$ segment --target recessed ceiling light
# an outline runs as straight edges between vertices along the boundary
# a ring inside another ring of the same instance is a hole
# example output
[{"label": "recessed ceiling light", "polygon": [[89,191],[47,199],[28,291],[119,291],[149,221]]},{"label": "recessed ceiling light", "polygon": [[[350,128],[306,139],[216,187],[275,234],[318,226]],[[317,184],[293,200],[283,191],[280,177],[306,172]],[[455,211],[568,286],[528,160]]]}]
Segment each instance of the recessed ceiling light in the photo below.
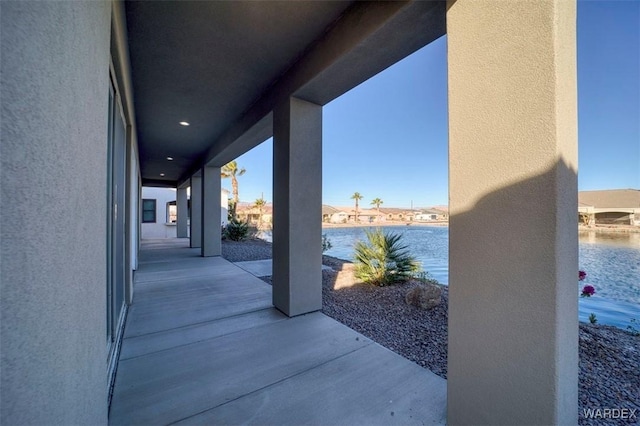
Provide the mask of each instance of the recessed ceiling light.
[{"label": "recessed ceiling light", "polygon": [[173,157],[169,156],[165,158],[169,161],[173,161],[175,159]]},{"label": "recessed ceiling light", "polygon": [[160,176],[163,177],[165,176],[165,173],[160,173]]},{"label": "recessed ceiling light", "polygon": [[178,123],[183,126],[188,126],[191,124],[185,121],[182,121]]}]

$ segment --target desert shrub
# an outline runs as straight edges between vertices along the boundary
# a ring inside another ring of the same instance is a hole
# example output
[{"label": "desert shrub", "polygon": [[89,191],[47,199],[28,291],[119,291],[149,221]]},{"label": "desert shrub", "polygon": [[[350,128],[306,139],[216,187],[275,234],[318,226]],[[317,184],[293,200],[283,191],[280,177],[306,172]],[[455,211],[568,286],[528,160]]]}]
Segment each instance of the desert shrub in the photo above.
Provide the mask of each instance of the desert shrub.
[{"label": "desert shrub", "polygon": [[224,238],[234,241],[241,241],[246,239],[250,236],[250,232],[249,225],[245,222],[235,219],[231,219],[228,223],[225,228],[223,234]]},{"label": "desert shrub", "polygon": [[373,231],[365,230],[368,242],[360,241],[355,246],[355,277],[365,282],[380,286],[384,286],[410,279],[420,269],[419,264],[408,251],[406,246],[401,244],[401,235],[384,232],[379,228]]},{"label": "desert shrub", "polygon": [[331,242],[327,236],[326,234],[322,234],[322,251],[323,253],[332,248],[332,246]]},{"label": "desert shrub", "polygon": [[423,284],[430,284],[439,285],[440,283],[436,280],[430,276],[428,272],[423,270],[418,270],[412,274],[411,279],[419,282]]},{"label": "desert shrub", "polygon": [[228,221],[229,222],[235,219],[236,215],[236,204],[234,200],[230,199],[228,202],[227,222]]},{"label": "desert shrub", "polygon": [[245,239],[257,239],[259,234],[260,234],[260,231],[257,226],[253,225],[248,225],[248,230],[247,235]]}]

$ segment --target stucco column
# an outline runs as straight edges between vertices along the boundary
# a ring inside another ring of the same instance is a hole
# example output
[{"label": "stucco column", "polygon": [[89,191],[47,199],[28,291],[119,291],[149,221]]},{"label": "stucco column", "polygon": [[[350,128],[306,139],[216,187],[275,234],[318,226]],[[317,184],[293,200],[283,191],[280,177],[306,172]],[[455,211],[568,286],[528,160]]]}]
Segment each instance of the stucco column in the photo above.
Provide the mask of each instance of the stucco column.
[{"label": "stucco column", "polygon": [[200,248],[202,239],[202,180],[200,176],[192,176],[190,180],[191,194],[190,223],[190,248]]},{"label": "stucco column", "polygon": [[322,290],[321,209],[322,175],[322,107],[296,98],[291,98],[274,110],[273,174],[274,202],[273,233],[273,305],[287,315],[294,316],[322,309]]},{"label": "stucco column", "polygon": [[220,203],[221,185],[220,168],[206,166],[202,168],[202,204],[201,208],[202,214],[202,227],[201,231],[202,239],[201,253],[203,257],[217,256],[221,256],[221,201]]},{"label": "stucco column", "polygon": [[177,238],[188,238],[188,205],[187,188],[185,187],[183,188],[177,188],[177,198],[176,202],[177,212]]},{"label": "stucco column", "polygon": [[578,415],[577,215],[576,4],[568,0],[521,2],[460,0],[448,3],[447,22],[448,43],[450,208],[450,248],[448,374],[448,424],[577,424]]}]

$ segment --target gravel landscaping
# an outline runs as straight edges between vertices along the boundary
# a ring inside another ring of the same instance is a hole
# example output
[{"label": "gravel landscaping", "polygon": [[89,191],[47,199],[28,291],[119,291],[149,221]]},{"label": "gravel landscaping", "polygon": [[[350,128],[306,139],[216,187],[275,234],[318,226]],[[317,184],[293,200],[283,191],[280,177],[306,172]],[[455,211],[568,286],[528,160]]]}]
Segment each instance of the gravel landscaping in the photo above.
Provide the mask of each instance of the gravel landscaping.
[{"label": "gravel landscaping", "polygon": [[257,260],[272,259],[272,244],[260,239],[253,239],[251,240],[236,242],[238,241],[222,240],[222,257],[231,262],[250,261]]},{"label": "gravel landscaping", "polygon": [[[442,377],[447,378],[447,320],[448,288],[443,286],[442,303],[429,311],[406,304],[405,299],[407,292],[421,283],[412,282],[386,287],[376,287],[364,284],[353,284],[352,263],[328,256],[323,256],[323,263],[335,271],[323,271],[323,313],[370,338],[380,344]],[[579,339],[579,425],[613,424],[640,424],[640,334],[630,332],[614,327],[580,323]],[[243,242],[223,241],[222,250],[223,257],[233,262],[271,258],[271,244],[261,240],[252,240]],[[637,410],[633,419],[587,419],[583,415],[585,409],[624,409]],[[270,276],[261,278],[270,284]]]}]

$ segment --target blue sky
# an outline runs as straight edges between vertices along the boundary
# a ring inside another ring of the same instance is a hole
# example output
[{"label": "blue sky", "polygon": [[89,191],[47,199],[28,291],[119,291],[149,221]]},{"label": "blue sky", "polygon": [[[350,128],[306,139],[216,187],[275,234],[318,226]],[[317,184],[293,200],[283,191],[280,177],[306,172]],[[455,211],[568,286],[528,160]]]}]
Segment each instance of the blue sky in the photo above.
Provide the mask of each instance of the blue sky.
[{"label": "blue sky", "polygon": [[[350,197],[356,190],[364,196],[362,205],[368,205],[373,198],[380,197],[386,207],[423,207],[448,203],[447,96],[446,35],[323,107],[323,203],[338,206],[351,206]],[[640,189],[640,1],[605,1],[579,0],[578,5],[578,123],[579,145],[579,190],[630,188]],[[247,168],[246,174],[239,178],[240,200],[252,202],[262,196],[272,202],[272,141],[268,140],[237,159],[239,166]],[[230,182],[223,179],[223,187],[230,188]]]}]

